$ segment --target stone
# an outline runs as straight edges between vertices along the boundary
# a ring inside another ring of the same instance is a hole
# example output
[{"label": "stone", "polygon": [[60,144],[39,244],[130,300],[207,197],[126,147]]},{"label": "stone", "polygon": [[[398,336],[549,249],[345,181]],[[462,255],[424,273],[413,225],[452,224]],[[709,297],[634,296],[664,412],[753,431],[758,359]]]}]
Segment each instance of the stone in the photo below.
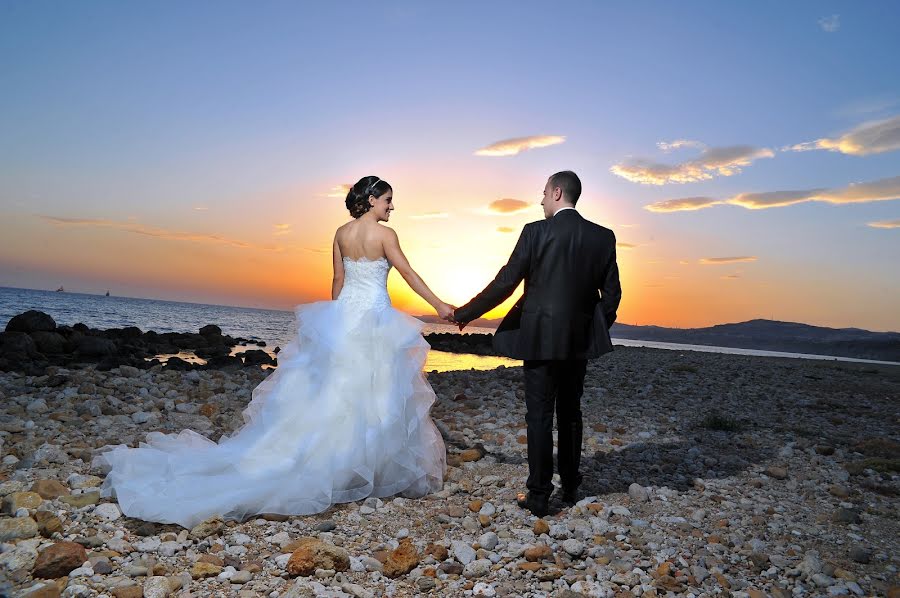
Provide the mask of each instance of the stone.
[{"label": "stone", "polygon": [[523,554],[527,561],[535,562],[551,558],[552,556],[552,551],[550,547],[544,544],[538,544],[525,549]]},{"label": "stone", "polygon": [[202,540],[210,536],[220,533],[225,524],[221,516],[216,515],[206,519],[195,526],[190,530],[189,537],[195,540]]},{"label": "stone", "polygon": [[11,550],[7,550],[6,552],[0,553],[0,567],[4,568],[9,571],[15,571],[20,569],[27,570],[31,570],[35,562],[38,555],[37,551],[31,547],[23,544],[17,546]]},{"label": "stone", "polygon": [[787,479],[788,475],[786,468],[775,466],[770,466],[765,469],[765,474],[770,477],[779,480],[783,480]]},{"label": "stone", "polygon": [[153,576],[146,579],[143,585],[143,594],[144,598],[166,598],[170,592],[170,588],[169,579],[163,576]]},{"label": "stone", "polygon": [[247,570],[239,570],[230,578],[229,582],[236,584],[243,584],[247,583],[251,581],[253,577],[253,573]]},{"label": "stone", "polygon": [[497,534],[493,532],[488,532],[481,535],[478,540],[479,545],[486,550],[491,551],[497,546],[499,542],[499,538]]},{"label": "stone", "polygon": [[43,498],[36,492],[27,491],[25,492],[14,492],[3,498],[2,507],[3,512],[14,516],[19,509],[35,509],[43,503]]},{"label": "stone", "polygon": [[93,509],[93,514],[107,521],[113,521],[121,517],[122,513],[118,506],[114,503],[103,503],[98,505]]},{"label": "stone", "polygon": [[33,483],[29,491],[36,493],[44,499],[48,500],[52,500],[64,495],[68,495],[71,494],[70,490],[64,485],[58,481],[50,479],[52,480],[38,480]]},{"label": "stone", "polygon": [[463,565],[466,565],[476,559],[476,552],[472,546],[465,542],[461,541],[453,541],[451,544],[451,551],[455,559]]},{"label": "stone", "polygon": [[83,507],[98,503],[100,499],[100,495],[99,491],[92,491],[76,495],[69,495],[58,497],[60,501],[74,508],[83,508]]},{"label": "stone", "polygon": [[854,509],[844,508],[838,508],[833,517],[833,521],[841,523],[858,524],[862,522],[861,516],[858,510]]},{"label": "stone", "polygon": [[840,485],[830,485],[829,488],[829,493],[834,496],[840,498],[844,499],[849,498],[850,494],[849,489],[844,486]]},{"label": "stone", "polygon": [[56,583],[50,582],[34,587],[20,595],[23,598],[58,598],[61,596],[59,588]]},{"label": "stone", "polygon": [[459,459],[463,462],[474,462],[479,460],[483,458],[486,454],[484,448],[477,447],[464,450],[459,453]]},{"label": "stone", "polygon": [[326,569],[341,572],[349,570],[350,566],[349,555],[346,550],[325,542],[316,538],[307,537],[300,539],[300,546],[293,551],[285,569],[291,575],[309,576],[314,574],[317,569]]},{"label": "stone", "polygon": [[421,557],[409,537],[401,539],[398,548],[392,551],[383,565],[383,571],[384,575],[390,578],[396,578],[405,575],[411,571],[419,564]]},{"label": "stone", "polygon": [[330,532],[336,529],[336,523],[332,520],[326,520],[316,525],[315,529],[320,532]]},{"label": "stone", "polygon": [[[494,586],[488,583],[483,582],[479,582],[474,585],[472,591],[473,595],[478,596],[493,597],[497,595]],[[575,598],[575,596],[570,597]]]},{"label": "stone", "polygon": [[222,571],[223,567],[212,563],[201,561],[197,561],[192,567],[190,573],[192,579],[201,579],[218,576]]},{"label": "stone", "polygon": [[490,560],[486,559],[478,559],[467,564],[464,568],[463,575],[468,578],[473,578],[482,577],[490,573],[492,564]]},{"label": "stone", "polygon": [[112,589],[111,592],[115,598],[142,598],[143,594],[143,587],[136,585],[131,585],[129,586],[120,586]]},{"label": "stone", "polygon": [[857,546],[853,546],[849,551],[849,557],[855,562],[862,564],[869,564],[872,555],[871,551],[863,547]]},{"label": "stone", "polygon": [[633,500],[637,502],[644,502],[648,501],[650,497],[649,492],[646,488],[641,485],[636,483],[633,483],[629,486],[628,491],[629,497]]},{"label": "stone", "polygon": [[34,537],[38,534],[39,530],[38,524],[34,520],[29,517],[14,517],[12,518],[4,518],[0,519],[0,542],[6,542]]},{"label": "stone", "polygon": [[70,572],[80,567],[87,560],[87,554],[83,546],[77,543],[68,541],[62,541],[54,544],[39,552],[32,573],[33,577],[48,579],[67,576]]},{"label": "stone", "polygon": [[579,540],[570,538],[570,539],[565,540],[562,544],[564,551],[571,556],[576,558],[581,557],[585,550],[584,544]]},{"label": "stone", "polygon": [[5,330],[7,332],[19,332],[28,333],[40,331],[54,331],[57,327],[53,318],[46,313],[35,310],[29,310],[11,318],[7,324]]},{"label": "stone", "polygon": [[550,528],[546,521],[542,519],[538,519],[535,523],[533,529],[534,534],[538,536],[549,533]]},{"label": "stone", "polygon": [[445,560],[449,557],[449,553],[448,548],[440,544],[430,543],[426,546],[425,551],[424,551],[426,555],[430,555],[439,562]]}]

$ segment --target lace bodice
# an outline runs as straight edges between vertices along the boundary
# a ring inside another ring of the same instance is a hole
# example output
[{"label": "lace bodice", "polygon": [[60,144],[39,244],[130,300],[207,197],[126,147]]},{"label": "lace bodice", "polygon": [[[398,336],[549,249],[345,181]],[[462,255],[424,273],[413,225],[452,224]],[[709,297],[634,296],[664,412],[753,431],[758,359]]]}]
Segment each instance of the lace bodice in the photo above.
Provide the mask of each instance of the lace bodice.
[{"label": "lace bodice", "polygon": [[383,308],[391,305],[389,296],[387,292],[387,279],[391,266],[387,259],[383,257],[373,260],[362,258],[355,260],[343,257],[344,275],[344,285],[337,300],[342,303],[361,309]]}]

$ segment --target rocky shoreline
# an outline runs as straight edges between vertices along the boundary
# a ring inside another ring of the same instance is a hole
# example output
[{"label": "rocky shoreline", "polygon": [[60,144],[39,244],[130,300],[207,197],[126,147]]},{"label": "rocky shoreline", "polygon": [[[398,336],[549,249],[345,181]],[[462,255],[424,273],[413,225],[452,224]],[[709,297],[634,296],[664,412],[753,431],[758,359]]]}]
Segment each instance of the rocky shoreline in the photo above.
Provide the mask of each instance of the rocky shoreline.
[{"label": "rocky shoreline", "polygon": [[[92,329],[83,324],[71,326],[58,326],[51,316],[39,311],[31,310],[13,317],[8,323],[4,332],[0,332],[0,371],[20,371],[39,375],[50,365],[70,368],[93,367],[103,372],[124,365],[141,369],[148,369],[161,363],[157,355],[172,355],[165,360],[165,369],[184,371],[200,367],[211,369],[248,366],[276,365],[277,361],[264,350],[252,348],[234,356],[234,347],[244,345],[265,346],[265,342],[225,336],[217,325],[206,325],[196,333],[157,333],[153,331],[144,332],[135,326],[104,330]],[[184,360],[176,355],[187,352],[206,361],[203,366]]]},{"label": "rocky shoreline", "polygon": [[0,595],[38,597],[270,596],[565,596],[643,597],[664,596],[900,596],[898,497],[900,493],[900,367],[622,348],[589,365],[583,407],[585,420],[584,483],[577,506],[552,501],[553,513],[540,521],[514,505],[526,475],[521,368],[431,373],[428,377],[438,397],[432,414],[447,443],[449,467],[443,491],[421,499],[369,500],[337,506],[315,516],[262,515],[243,522],[210,520],[192,530],[126,518],[114,501],[98,496],[104,473],[90,467],[97,449],[108,444],[137,444],[148,432],[193,429],[215,440],[236,430],[253,388],[267,375],[259,366],[179,371],[152,364],[147,368],[48,365],[0,373]]}]

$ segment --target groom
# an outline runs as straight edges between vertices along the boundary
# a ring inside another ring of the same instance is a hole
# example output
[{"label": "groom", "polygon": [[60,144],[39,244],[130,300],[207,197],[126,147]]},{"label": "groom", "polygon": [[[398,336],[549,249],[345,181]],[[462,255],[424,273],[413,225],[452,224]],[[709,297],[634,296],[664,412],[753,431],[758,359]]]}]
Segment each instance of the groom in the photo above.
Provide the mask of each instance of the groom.
[{"label": "groom", "polygon": [[454,312],[454,320],[461,328],[507,299],[524,278],[524,293],[500,324],[493,338],[494,348],[499,354],[524,361],[529,476],[527,482],[528,494],[519,496],[519,504],[538,516],[546,515],[552,490],[553,460],[552,428],[555,407],[558,431],[558,466],[564,502],[575,503],[582,477],[579,471],[582,443],[582,416],[580,407],[587,360],[613,350],[608,330],[615,320],[621,294],[616,257],[616,240],[612,231],[586,220],[575,209],[581,190],[581,183],[575,172],[563,171],[552,175],[546,183],[541,204],[546,220],[526,224],[508,262],[486,288],[467,304]]}]

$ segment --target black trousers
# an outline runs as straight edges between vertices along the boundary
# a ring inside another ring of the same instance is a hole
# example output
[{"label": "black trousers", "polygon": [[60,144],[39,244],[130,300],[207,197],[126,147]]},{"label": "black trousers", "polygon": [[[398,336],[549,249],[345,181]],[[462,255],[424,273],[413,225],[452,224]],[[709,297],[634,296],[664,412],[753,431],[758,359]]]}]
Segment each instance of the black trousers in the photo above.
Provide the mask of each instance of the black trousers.
[{"label": "black trousers", "polygon": [[552,435],[554,411],[557,417],[558,439],[557,466],[563,488],[577,488],[581,481],[579,470],[581,457],[583,430],[581,404],[587,360],[525,360],[524,365],[525,381],[527,437],[529,474],[526,485],[530,493],[538,499],[548,499],[553,490],[552,482],[553,470],[553,440]]}]

